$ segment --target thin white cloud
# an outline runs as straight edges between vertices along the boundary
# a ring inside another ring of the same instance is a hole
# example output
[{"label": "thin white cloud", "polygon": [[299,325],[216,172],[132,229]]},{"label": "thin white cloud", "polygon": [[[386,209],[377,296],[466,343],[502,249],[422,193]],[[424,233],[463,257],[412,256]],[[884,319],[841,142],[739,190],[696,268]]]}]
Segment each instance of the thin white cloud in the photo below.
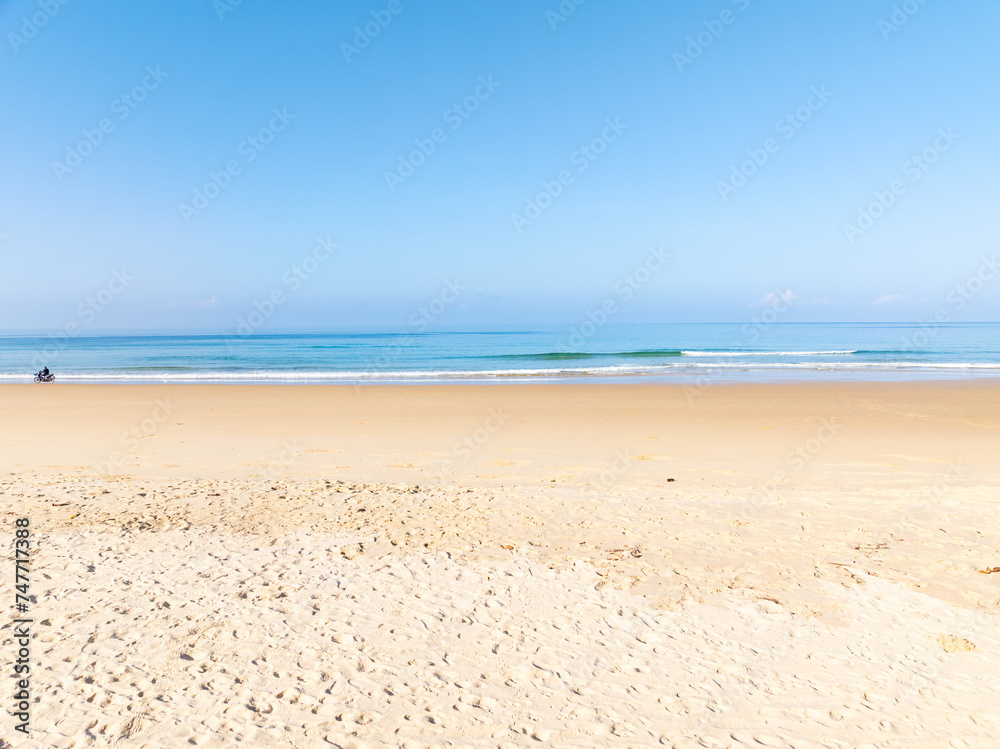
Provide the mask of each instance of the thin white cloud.
[{"label": "thin white cloud", "polygon": [[882,305],[900,302],[905,300],[904,296],[897,294],[887,294],[875,299],[872,303],[875,305]]},{"label": "thin white cloud", "polygon": [[210,299],[197,302],[196,306],[199,308],[204,308],[217,307],[221,305],[221,302],[214,295]]},{"label": "thin white cloud", "polygon": [[757,304],[757,306],[773,307],[777,304],[791,305],[796,301],[797,295],[790,289],[788,289],[778,295],[773,292],[768,292]]}]

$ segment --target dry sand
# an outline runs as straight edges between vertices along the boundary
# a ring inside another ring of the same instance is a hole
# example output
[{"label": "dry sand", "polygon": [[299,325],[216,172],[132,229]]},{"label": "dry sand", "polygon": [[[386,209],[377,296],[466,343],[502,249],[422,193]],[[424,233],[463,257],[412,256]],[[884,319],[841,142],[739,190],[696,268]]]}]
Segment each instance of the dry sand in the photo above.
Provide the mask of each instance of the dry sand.
[{"label": "dry sand", "polygon": [[[1000,575],[979,572],[1000,565],[1000,383],[715,386],[703,392],[668,386],[291,387],[217,386],[0,386],[0,525],[13,538],[13,517],[30,517],[37,549],[32,567],[35,671],[32,742],[18,740],[6,715],[0,729],[9,746],[559,747],[997,747],[1000,731]],[[12,629],[0,629],[4,675],[11,671]]]}]

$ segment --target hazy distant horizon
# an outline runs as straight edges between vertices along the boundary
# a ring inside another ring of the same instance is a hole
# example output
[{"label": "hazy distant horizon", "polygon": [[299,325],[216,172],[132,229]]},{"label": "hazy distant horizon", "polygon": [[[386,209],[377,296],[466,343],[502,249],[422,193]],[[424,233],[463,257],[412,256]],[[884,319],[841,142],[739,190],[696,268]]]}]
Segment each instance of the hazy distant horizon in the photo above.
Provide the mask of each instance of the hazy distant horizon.
[{"label": "hazy distant horizon", "polygon": [[[578,326],[581,321],[562,320],[553,322],[531,323],[473,323],[458,325],[444,325],[433,330],[413,332],[407,324],[387,324],[367,323],[352,325],[321,327],[279,327],[260,330],[247,334],[238,334],[231,328],[95,328],[71,334],[71,337],[131,336],[220,336],[229,337],[309,335],[335,335],[359,333],[395,335],[403,333],[410,335],[441,335],[459,332],[468,333],[489,333],[499,329],[530,331],[540,329]],[[1000,320],[957,321],[940,323],[930,321],[910,320],[890,321],[862,320],[842,321],[781,321],[769,324],[776,326],[880,326],[908,328],[924,325],[942,328],[950,327],[999,325]],[[620,326],[741,326],[753,323],[748,320],[724,320],[681,322],[610,322],[607,327]],[[41,327],[37,328],[0,329],[0,337],[28,336],[37,337],[66,337],[66,334],[56,329]]]}]

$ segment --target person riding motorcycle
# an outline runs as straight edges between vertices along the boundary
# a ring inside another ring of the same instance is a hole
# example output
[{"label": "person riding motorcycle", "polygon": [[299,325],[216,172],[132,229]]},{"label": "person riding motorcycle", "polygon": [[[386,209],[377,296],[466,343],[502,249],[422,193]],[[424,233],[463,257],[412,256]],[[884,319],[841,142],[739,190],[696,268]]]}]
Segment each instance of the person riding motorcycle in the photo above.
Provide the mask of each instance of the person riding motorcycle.
[{"label": "person riding motorcycle", "polygon": [[39,376],[44,379],[44,378],[49,376],[50,372],[47,366],[45,366],[42,371],[39,372]]}]

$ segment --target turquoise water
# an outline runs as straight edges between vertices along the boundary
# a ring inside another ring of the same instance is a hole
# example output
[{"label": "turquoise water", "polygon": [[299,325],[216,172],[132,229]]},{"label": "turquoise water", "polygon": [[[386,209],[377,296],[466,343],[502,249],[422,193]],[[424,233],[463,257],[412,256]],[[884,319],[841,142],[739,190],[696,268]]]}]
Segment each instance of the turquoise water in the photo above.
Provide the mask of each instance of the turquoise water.
[{"label": "turquoise water", "polygon": [[0,336],[0,382],[30,381],[32,373],[47,364],[61,382],[261,382],[294,383],[319,382],[561,381],[763,381],[803,379],[952,379],[1000,375],[1000,324],[843,324],[623,324],[492,328],[430,332],[358,330],[335,333],[298,333],[255,335],[95,335],[53,336],[32,334]]}]

